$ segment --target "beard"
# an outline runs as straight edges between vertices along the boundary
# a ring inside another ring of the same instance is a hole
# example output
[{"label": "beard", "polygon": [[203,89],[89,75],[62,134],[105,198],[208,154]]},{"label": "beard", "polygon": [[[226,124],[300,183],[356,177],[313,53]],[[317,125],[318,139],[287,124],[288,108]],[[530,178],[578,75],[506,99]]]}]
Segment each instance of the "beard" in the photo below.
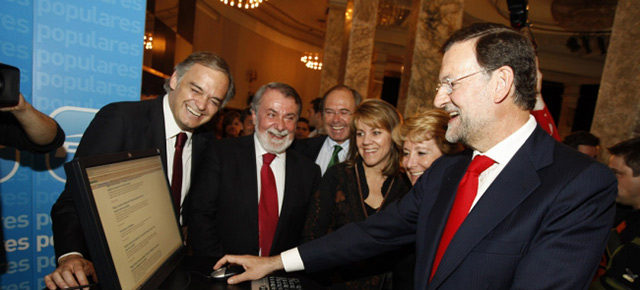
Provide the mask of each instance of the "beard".
[{"label": "beard", "polygon": [[[260,143],[265,150],[270,153],[275,153],[275,154],[284,152],[292,143],[295,136],[286,130],[280,131],[274,128],[269,128],[263,131],[258,129],[255,132]],[[277,139],[272,136],[272,134],[279,137],[286,137],[282,139]]]},{"label": "beard", "polygon": [[482,139],[481,137],[487,133],[485,127],[489,125],[488,119],[483,116],[472,116],[470,112],[462,113],[459,108],[451,106],[444,109],[448,111],[458,111],[459,113],[452,122],[449,123],[445,135],[446,140],[451,143],[461,143],[474,148],[478,140]]}]

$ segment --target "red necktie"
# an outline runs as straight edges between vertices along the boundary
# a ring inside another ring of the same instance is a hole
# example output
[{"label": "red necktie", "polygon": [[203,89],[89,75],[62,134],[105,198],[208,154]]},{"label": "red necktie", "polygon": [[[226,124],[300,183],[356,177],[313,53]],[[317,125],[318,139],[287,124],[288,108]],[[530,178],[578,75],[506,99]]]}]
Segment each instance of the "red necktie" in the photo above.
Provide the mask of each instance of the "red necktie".
[{"label": "red necktie", "polygon": [[481,173],[496,162],[489,157],[482,155],[477,155],[472,161],[468,168],[459,185],[452,209],[448,218],[445,229],[439,244],[430,277],[431,281],[443,256],[451,240],[462,223],[468,214],[478,191],[478,178]]},{"label": "red necktie", "polygon": [[172,178],[171,185],[172,197],[176,214],[180,213],[181,194],[182,184],[183,171],[182,156],[183,149],[187,139],[187,134],[181,131],[176,137],[175,149],[174,153],[173,164]]},{"label": "red necktie", "polygon": [[276,155],[271,153],[267,153],[263,155],[263,164],[261,170],[261,190],[259,206],[259,244],[261,251],[261,256],[269,256],[278,221],[278,199],[275,178],[270,166]]}]

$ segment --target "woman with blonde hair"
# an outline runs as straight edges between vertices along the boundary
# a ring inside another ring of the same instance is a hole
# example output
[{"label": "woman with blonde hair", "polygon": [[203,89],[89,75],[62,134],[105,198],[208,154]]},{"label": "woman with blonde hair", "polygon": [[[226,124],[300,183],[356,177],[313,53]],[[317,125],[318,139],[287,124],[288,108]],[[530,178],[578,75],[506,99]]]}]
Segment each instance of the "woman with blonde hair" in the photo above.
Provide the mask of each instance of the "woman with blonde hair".
[{"label": "woman with blonde hair", "polygon": [[[350,151],[346,161],[327,169],[308,212],[304,236],[305,241],[314,239],[336,230],[345,224],[364,220],[403,196],[407,193],[411,185],[409,181],[400,169],[401,150],[394,144],[390,132],[403,121],[400,114],[390,103],[376,99],[369,99],[362,102],[353,113],[351,123]],[[390,286],[389,273],[397,260],[405,255],[396,252],[341,268],[329,274],[332,289],[382,289]],[[411,265],[407,270],[413,272]]]},{"label": "woman with blonde hair", "polygon": [[437,109],[429,109],[421,112],[404,120],[404,123],[394,129],[392,134],[393,139],[397,146],[401,147],[403,151],[402,164],[407,175],[411,181],[413,186],[425,170],[429,168],[434,161],[442,155],[460,152],[464,148],[458,143],[453,144],[448,142],[445,137],[449,119],[449,115],[444,111]]}]

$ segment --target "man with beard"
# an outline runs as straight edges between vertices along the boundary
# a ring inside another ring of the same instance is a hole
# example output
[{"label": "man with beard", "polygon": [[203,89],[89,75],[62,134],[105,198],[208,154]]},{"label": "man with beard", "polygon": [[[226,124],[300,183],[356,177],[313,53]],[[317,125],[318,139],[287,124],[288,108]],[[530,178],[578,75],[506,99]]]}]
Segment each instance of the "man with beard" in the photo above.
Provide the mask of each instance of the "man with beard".
[{"label": "man with beard", "polygon": [[362,100],[361,95],[354,89],[344,85],[336,85],[327,91],[323,97],[320,106],[325,132],[328,134],[320,137],[299,140],[295,141],[292,148],[318,164],[323,175],[329,167],[345,160],[349,151],[349,145],[351,115]]},{"label": "man with beard", "polygon": [[537,124],[530,112],[536,101],[536,75],[535,54],[530,41],[517,31],[501,24],[477,23],[453,33],[442,48],[443,58],[434,105],[448,112],[451,117],[446,133],[448,142],[460,142],[472,149],[462,153],[440,157],[422,176],[410,191],[400,200],[362,222],[346,225],[334,232],[273,257],[227,256],[218,261],[214,270],[228,262],[243,265],[247,271],[229,279],[228,283],[238,283],[248,279],[256,279],[277,269],[319,271],[374,256],[412,242],[416,249],[414,289],[586,289],[595,271],[613,221],[617,183],[611,171],[591,158],[557,142]]},{"label": "man with beard", "polygon": [[[284,83],[270,83],[261,87],[256,93],[251,105],[255,125],[255,134],[248,136],[223,140],[208,148],[205,157],[191,188],[189,238],[194,251],[194,255],[220,257],[225,254],[273,255],[297,245],[302,233],[308,205],[320,179],[320,172],[318,166],[298,153],[288,149],[294,139],[296,125],[301,109],[301,100],[295,89]],[[273,173],[274,180],[269,181],[268,172],[270,168]],[[267,188],[275,180],[275,187]],[[266,193],[274,193],[271,199]],[[273,207],[269,206],[268,202],[273,202]]]}]

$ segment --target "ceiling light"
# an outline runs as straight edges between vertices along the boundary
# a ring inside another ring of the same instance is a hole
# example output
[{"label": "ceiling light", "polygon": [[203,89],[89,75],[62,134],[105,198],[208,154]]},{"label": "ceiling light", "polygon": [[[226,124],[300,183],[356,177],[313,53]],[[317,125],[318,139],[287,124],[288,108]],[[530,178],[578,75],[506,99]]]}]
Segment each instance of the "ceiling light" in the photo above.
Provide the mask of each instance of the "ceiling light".
[{"label": "ceiling light", "polygon": [[304,63],[307,68],[315,70],[321,70],[323,65],[321,61],[319,60],[321,59],[319,53],[313,53],[305,52],[301,58],[301,62]]},{"label": "ceiling light", "polygon": [[257,8],[261,3],[262,5],[263,1],[265,2],[268,0],[219,0],[223,3],[230,6],[235,7],[247,9],[252,9]]}]

